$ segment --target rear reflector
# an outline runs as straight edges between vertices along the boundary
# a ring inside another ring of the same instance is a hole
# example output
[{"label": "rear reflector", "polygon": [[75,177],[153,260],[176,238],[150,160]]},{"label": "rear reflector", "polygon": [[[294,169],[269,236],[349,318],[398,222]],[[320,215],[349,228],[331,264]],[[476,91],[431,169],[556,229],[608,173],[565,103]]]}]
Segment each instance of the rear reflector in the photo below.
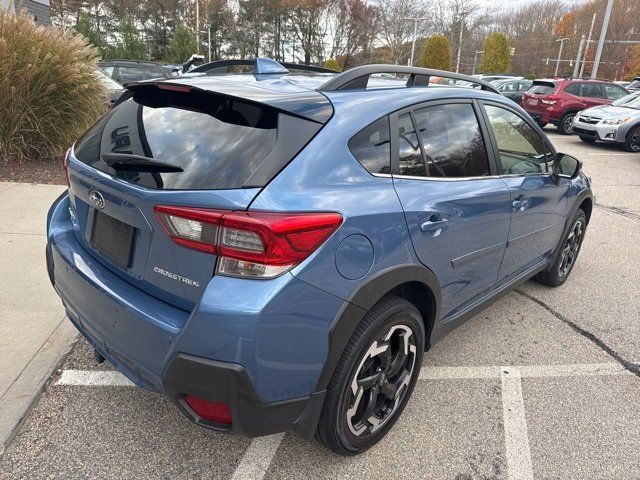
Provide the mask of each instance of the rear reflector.
[{"label": "rear reflector", "polygon": [[217,423],[230,425],[232,422],[230,406],[224,403],[210,401],[199,397],[189,395],[185,395],[184,400],[194,412],[202,418]]},{"label": "rear reflector", "polygon": [[250,278],[272,278],[287,271],[304,260],[326,241],[342,222],[342,216],[337,213],[290,213],[268,212],[224,211],[159,205],[155,207],[156,214],[164,229],[174,242],[185,247],[220,256],[216,272],[225,275]]}]

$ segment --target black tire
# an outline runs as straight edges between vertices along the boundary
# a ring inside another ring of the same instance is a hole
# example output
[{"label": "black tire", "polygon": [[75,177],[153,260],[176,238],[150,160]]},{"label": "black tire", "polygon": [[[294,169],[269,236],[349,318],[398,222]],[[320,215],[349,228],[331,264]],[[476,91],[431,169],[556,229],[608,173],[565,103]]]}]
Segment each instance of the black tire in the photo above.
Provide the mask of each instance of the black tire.
[{"label": "black tire", "polygon": [[[377,303],[367,314],[350,339],[336,368],[328,387],[318,426],[318,437],[325,446],[337,454],[348,456],[362,453],[382,439],[399,417],[412,393],[420,371],[425,342],[425,331],[421,315],[413,304],[396,296],[387,296]],[[354,395],[352,385],[357,389]],[[403,358],[401,351],[407,352]]]},{"label": "black tire", "polygon": [[596,139],[592,138],[593,137],[583,136],[579,136],[580,140],[586,143],[590,143],[591,144],[596,142]]},{"label": "black tire", "polygon": [[556,287],[562,285],[568,278],[578,257],[587,227],[586,215],[582,209],[578,209],[571,220],[570,227],[563,236],[558,248],[554,262],[547,270],[543,271],[536,275],[535,280],[539,283],[552,287]]},{"label": "black tire", "polygon": [[572,121],[575,116],[575,112],[570,112],[563,115],[558,123],[557,128],[560,134],[565,135],[572,135],[573,133]]},{"label": "black tire", "polygon": [[633,128],[628,132],[623,148],[627,151],[636,153],[640,152],[640,125]]}]

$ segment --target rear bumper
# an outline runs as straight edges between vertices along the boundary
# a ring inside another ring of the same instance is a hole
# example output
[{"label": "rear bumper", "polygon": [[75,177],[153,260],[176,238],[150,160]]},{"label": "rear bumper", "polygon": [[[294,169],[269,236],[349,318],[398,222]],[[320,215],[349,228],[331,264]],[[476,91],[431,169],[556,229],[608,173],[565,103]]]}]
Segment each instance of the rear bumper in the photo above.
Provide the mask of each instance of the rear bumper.
[{"label": "rear bumper", "polygon": [[[308,437],[314,435],[325,392],[314,389],[326,356],[328,330],[343,301],[295,279],[284,276],[276,282],[253,282],[239,285],[239,279],[220,278],[209,287],[217,294],[207,293],[193,312],[181,310],[136,288],[109,270],[77,242],[70,219],[68,196],[62,195],[52,207],[47,222],[48,238],[46,250],[47,267],[52,284],[62,300],[71,321],[96,350],[133,382],[142,388],[167,394],[183,413],[199,425],[233,433],[255,436],[291,430]],[[216,425],[199,417],[182,401],[185,393],[229,404],[232,415],[232,427]],[[318,312],[300,316],[301,306],[290,299],[320,305]]]}]

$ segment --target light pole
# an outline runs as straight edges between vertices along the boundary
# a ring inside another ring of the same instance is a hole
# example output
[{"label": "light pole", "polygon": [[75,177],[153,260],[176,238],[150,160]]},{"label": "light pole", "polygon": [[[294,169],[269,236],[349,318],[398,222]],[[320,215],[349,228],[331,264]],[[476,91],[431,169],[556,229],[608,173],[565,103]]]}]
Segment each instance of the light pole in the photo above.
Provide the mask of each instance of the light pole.
[{"label": "light pole", "polygon": [[200,31],[200,33],[207,33],[208,47],[208,60],[210,64],[211,62],[211,25],[207,25],[207,30],[205,31]]},{"label": "light pole", "polygon": [[596,78],[603,49],[607,32],[610,17],[613,5],[613,0],[608,0],[602,25],[601,32],[598,44],[593,66],[591,76],[592,79]]},{"label": "light pole", "polygon": [[459,42],[457,54],[456,66],[455,73],[459,73],[460,60],[461,56],[461,50],[463,34],[464,25],[464,21],[465,15],[460,15],[460,23]]},{"label": "light pole", "polygon": [[425,17],[418,17],[414,18],[404,18],[404,20],[409,20],[414,22],[413,35],[411,54],[410,61],[410,66],[414,66],[414,58],[415,46],[417,31],[417,25],[418,21],[426,20],[429,18]]},{"label": "light pole", "polygon": [[582,64],[579,73],[578,77],[583,77],[585,62],[586,64],[587,55],[591,42],[593,30],[596,18],[597,13],[594,13],[591,24],[589,32],[587,41],[582,59]]},{"label": "light pole", "polygon": [[476,72],[477,58],[478,54],[482,54],[485,52],[483,51],[475,51],[473,69],[472,74],[473,76]]},{"label": "light pole", "polygon": [[563,48],[563,45],[566,40],[569,40],[569,37],[564,37],[566,38],[557,39],[556,42],[560,42],[558,57],[556,60],[556,66],[555,70],[554,77],[557,77],[559,69],[560,62]]},{"label": "light pole", "polygon": [[196,35],[197,51],[196,53],[200,54],[200,40],[199,19],[199,0],[195,0],[196,24]]}]

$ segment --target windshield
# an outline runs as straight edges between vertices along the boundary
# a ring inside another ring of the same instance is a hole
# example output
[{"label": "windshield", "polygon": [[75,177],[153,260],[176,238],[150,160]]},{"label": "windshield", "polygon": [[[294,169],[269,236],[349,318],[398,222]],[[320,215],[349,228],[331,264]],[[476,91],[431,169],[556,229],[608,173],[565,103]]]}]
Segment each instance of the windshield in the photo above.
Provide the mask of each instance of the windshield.
[{"label": "windshield", "polygon": [[640,79],[637,79],[628,84],[626,88],[640,88]]},{"label": "windshield", "polygon": [[637,108],[637,106],[631,106],[626,104],[637,102],[640,101],[640,92],[635,92],[630,94],[629,94],[622,97],[612,102],[612,105],[617,106],[630,106],[630,108]]}]

